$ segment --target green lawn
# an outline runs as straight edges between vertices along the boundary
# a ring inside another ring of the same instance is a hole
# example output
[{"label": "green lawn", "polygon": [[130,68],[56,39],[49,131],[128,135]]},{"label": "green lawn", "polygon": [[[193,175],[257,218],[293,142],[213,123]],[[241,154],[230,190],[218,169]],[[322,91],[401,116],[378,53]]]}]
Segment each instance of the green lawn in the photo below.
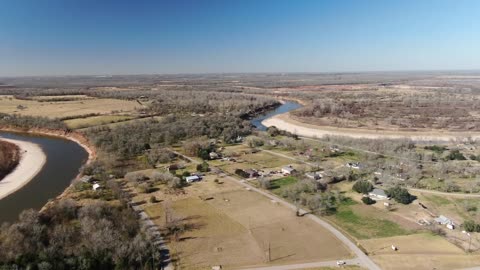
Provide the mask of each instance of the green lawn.
[{"label": "green lawn", "polygon": [[410,232],[402,228],[397,224],[391,221],[370,216],[362,215],[353,211],[350,205],[342,204],[337,210],[336,214],[332,218],[333,221],[357,239],[364,239],[388,237],[409,234]]},{"label": "green lawn", "polygon": [[298,182],[298,180],[296,177],[290,176],[286,176],[288,177],[285,177],[274,180],[271,181],[271,189],[270,187],[271,192],[279,196],[281,196],[282,193],[285,188],[289,186]]}]

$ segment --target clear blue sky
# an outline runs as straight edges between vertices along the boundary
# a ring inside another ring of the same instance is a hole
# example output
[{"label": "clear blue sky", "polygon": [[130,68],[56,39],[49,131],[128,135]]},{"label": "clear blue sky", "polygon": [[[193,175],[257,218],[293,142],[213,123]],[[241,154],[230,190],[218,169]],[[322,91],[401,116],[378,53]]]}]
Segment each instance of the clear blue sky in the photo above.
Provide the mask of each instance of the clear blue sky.
[{"label": "clear blue sky", "polygon": [[353,1],[249,0],[136,1],[110,0],[0,0],[0,76],[35,75],[106,74],[245,72],[314,72],[408,70],[480,69],[480,1],[455,0],[447,1],[441,0]]}]

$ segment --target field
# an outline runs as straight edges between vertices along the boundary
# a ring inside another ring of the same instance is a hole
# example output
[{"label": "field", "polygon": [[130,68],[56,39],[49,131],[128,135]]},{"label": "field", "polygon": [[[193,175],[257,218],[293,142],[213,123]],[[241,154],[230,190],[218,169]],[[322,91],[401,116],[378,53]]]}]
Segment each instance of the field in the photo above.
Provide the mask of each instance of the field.
[{"label": "field", "polygon": [[[77,100],[52,102],[40,102],[36,100],[23,100],[17,99],[11,96],[0,96],[0,113],[16,114],[34,116],[39,116],[53,118],[61,118],[93,114],[109,114],[115,111],[118,112],[133,112],[136,108],[140,108],[143,106],[134,101],[132,101],[113,99],[106,99],[90,98]],[[64,96],[56,96],[60,98]]]},{"label": "field", "polygon": [[[414,234],[414,235],[391,237],[387,238],[373,239],[361,241],[362,246],[369,250],[369,254],[375,262],[377,262],[382,269],[390,269],[394,270],[399,269],[455,269],[471,267],[477,265],[480,258],[480,254],[475,254],[467,255],[459,248],[441,237],[428,234]],[[391,249],[391,245],[395,245],[398,249],[396,252]]]},{"label": "field", "polygon": [[69,128],[74,129],[80,129],[95,126],[108,124],[113,123],[120,122],[132,119],[132,117],[130,116],[116,115],[103,115],[101,116],[95,116],[83,118],[79,118],[67,120],[64,121]]},{"label": "field", "polygon": [[[307,219],[295,217],[294,213],[258,194],[241,188],[235,184],[225,180],[222,184],[215,184],[210,177],[185,189],[187,195],[177,196],[170,199],[164,198],[171,206],[175,214],[187,223],[191,229],[183,234],[178,242],[172,241],[169,245],[173,253],[178,255],[179,259],[178,264],[184,269],[205,269],[213,265],[222,265],[228,269],[233,268],[262,265],[288,264],[302,262],[325,261],[351,257],[348,250],[335,237],[318,225]],[[156,223],[163,227],[165,218],[163,208],[161,204],[146,206],[147,213],[154,218]],[[269,245],[271,250],[269,263],[266,258]],[[202,200],[199,196],[213,198],[208,200]]]}]

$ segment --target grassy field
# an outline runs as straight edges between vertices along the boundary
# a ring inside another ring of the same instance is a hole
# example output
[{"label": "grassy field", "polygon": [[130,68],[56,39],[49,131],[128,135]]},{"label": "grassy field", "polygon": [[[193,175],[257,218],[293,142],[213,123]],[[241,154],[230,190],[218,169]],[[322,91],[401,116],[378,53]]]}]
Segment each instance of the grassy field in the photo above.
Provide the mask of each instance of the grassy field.
[{"label": "grassy field", "polygon": [[124,121],[132,119],[132,117],[130,116],[116,115],[103,115],[101,116],[96,116],[84,118],[80,118],[67,120],[64,121],[70,129],[78,129],[101,125],[118,122]]},{"label": "grassy field", "polygon": [[374,207],[359,204],[352,201],[349,203],[345,203],[340,206],[334,216],[329,217],[332,221],[345,230],[357,239],[365,239],[386,237],[409,234],[410,232],[396,223],[382,217],[385,215],[373,208]]},{"label": "grassy field", "polygon": [[134,101],[110,99],[99,99],[95,98],[82,100],[65,101],[57,102],[41,102],[34,100],[22,100],[16,99],[10,96],[0,96],[0,112],[2,113],[49,117],[50,118],[58,118],[90,114],[94,113],[99,114],[108,114],[113,111],[124,112],[131,112],[142,106]]},{"label": "grassy field", "polygon": [[279,196],[280,196],[285,188],[289,186],[298,182],[298,179],[292,176],[288,176],[283,178],[282,178],[271,181],[271,186],[270,191],[275,194]]},{"label": "grassy field", "polygon": [[[146,211],[160,227],[164,225],[164,215],[163,204],[168,201],[176,216],[182,219],[190,229],[180,236],[180,241],[170,241],[169,246],[174,254],[178,254],[181,259],[177,262],[182,269],[206,269],[214,265],[221,265],[226,269],[267,265],[274,265],[328,260],[345,259],[351,256],[348,250],[330,233],[311,220],[296,217],[293,212],[279,205],[256,193],[244,189],[232,182],[226,181],[222,184],[215,184],[212,177],[185,188],[185,194],[173,196],[165,194],[156,196],[165,199],[164,203],[147,205]],[[267,262],[266,252],[269,245],[271,261]],[[201,200],[207,195],[213,199],[207,200]]]}]

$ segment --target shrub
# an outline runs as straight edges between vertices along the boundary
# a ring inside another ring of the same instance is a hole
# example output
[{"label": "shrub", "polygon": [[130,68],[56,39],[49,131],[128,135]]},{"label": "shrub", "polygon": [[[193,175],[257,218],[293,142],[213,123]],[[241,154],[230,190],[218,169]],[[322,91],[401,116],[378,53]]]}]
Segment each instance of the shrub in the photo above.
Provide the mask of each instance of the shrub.
[{"label": "shrub", "polygon": [[448,160],[466,160],[466,157],[458,150],[452,150],[445,158]]},{"label": "shrub", "polygon": [[398,186],[388,189],[386,193],[397,202],[404,204],[408,204],[412,202],[412,201],[416,199],[416,197],[410,194],[407,189]]},{"label": "shrub", "polygon": [[480,232],[480,224],[477,224],[475,221],[471,220],[466,220],[462,225],[465,230],[465,231],[470,232]]},{"label": "shrub", "polygon": [[196,169],[198,170],[196,171],[204,172],[208,172],[209,170],[209,164],[205,161],[202,163],[197,165]]},{"label": "shrub", "polygon": [[355,191],[359,193],[368,194],[368,192],[372,191],[373,189],[373,184],[366,180],[360,180],[356,182],[355,183],[352,188]]},{"label": "shrub", "polygon": [[362,200],[363,203],[367,205],[371,205],[376,203],[377,202],[369,197],[363,197]]}]

